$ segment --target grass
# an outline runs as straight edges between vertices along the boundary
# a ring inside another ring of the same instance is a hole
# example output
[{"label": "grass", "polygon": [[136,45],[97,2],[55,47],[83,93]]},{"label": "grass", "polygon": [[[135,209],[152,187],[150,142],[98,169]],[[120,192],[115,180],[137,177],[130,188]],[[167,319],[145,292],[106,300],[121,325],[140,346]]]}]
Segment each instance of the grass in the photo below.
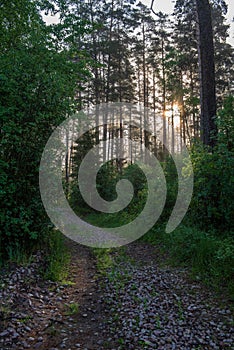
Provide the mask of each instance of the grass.
[{"label": "grass", "polygon": [[[190,276],[194,279],[198,279],[218,292],[225,292],[228,298],[234,299],[234,240],[231,234],[221,237],[221,233],[218,234],[213,232],[208,233],[199,229],[187,221],[186,224],[181,224],[176,230],[171,233],[165,233],[165,224],[157,224],[145,235],[139,241],[146,241],[152,245],[156,245],[160,254],[162,254],[164,264],[176,266],[180,266],[188,268],[190,272]],[[103,271],[112,266],[113,262],[110,254],[111,250],[100,250],[98,254],[98,268]],[[94,213],[88,216],[89,221],[93,224],[101,226],[108,222],[107,215],[98,215]],[[124,260],[124,248],[118,252],[121,256],[120,259]],[[116,223],[122,223],[115,217]],[[111,217],[109,222],[113,222],[113,217]]]},{"label": "grass", "polygon": [[62,286],[71,287],[75,285],[76,283],[69,280],[62,280],[61,283]]},{"label": "grass", "polygon": [[107,270],[113,267],[114,262],[111,256],[112,249],[99,248],[95,248],[94,247],[93,252],[96,258],[97,269],[99,274],[102,275],[106,275]]},{"label": "grass", "polygon": [[33,260],[33,255],[31,251],[30,253],[27,251],[22,247],[19,246],[21,245],[16,245],[14,248],[10,246],[7,248],[8,260],[6,261],[4,261],[0,259],[0,266],[6,265],[8,263],[12,264],[13,263],[17,264],[18,265],[25,266],[25,267],[29,265]]},{"label": "grass", "polygon": [[155,315],[155,324],[157,329],[161,329],[162,328],[160,318],[158,314],[156,317]]},{"label": "grass", "polygon": [[[53,281],[58,281],[63,283],[67,285],[73,283],[67,280],[68,271],[68,267],[70,260],[70,256],[66,247],[64,243],[64,237],[61,232],[55,229],[48,231],[42,245],[38,244],[34,247],[34,251],[30,253],[26,252],[20,245],[15,247],[15,250],[11,247],[8,248],[8,255],[9,259],[4,262],[4,266],[7,267],[8,265],[15,264],[19,266],[26,266],[30,265],[33,261],[34,257],[33,252],[39,249],[43,249],[43,253],[45,254],[45,258],[46,266],[41,267],[40,272],[44,278]],[[31,280],[30,278],[26,278],[24,282],[30,284]],[[0,268],[3,264],[2,261],[0,261]]]},{"label": "grass", "polygon": [[46,329],[46,333],[50,336],[54,337],[58,335],[59,331],[55,326],[56,325],[52,324]]},{"label": "grass", "polygon": [[[185,267],[189,269],[191,277],[197,280],[198,279],[218,292],[225,292],[228,297],[234,300],[234,239],[230,232],[228,236],[221,232],[205,232],[196,227],[185,218],[185,224],[182,224],[175,230],[171,233],[165,233],[165,224],[161,223],[156,225],[146,234],[139,241],[146,241],[151,244],[157,246],[158,253],[162,255],[162,264]],[[112,227],[119,226],[125,223],[127,212],[123,215],[98,214],[94,212],[88,214],[84,219],[96,226]],[[111,255],[112,250],[96,250],[95,253],[97,257],[98,270],[105,274],[105,271],[113,266],[113,261]],[[121,254],[122,261],[124,257],[124,250],[117,252]]]},{"label": "grass", "polygon": [[79,310],[79,304],[77,303],[71,303],[67,305],[66,304],[66,309],[67,309],[65,313],[66,316],[70,316],[78,314]]},{"label": "grass", "polygon": [[47,257],[47,268],[44,274],[44,278],[54,281],[59,281],[63,282],[66,281],[68,274],[68,269],[70,260],[70,256],[66,247],[64,244],[64,236],[59,231],[55,230],[53,230],[50,235],[49,238],[49,251]]},{"label": "grass", "polygon": [[179,320],[183,321],[184,319],[184,313],[181,300],[179,299],[175,302],[177,303],[179,318]]},{"label": "grass", "polygon": [[23,323],[24,324],[29,322],[32,318],[32,316],[28,315],[23,318],[19,319],[18,318],[18,322]]},{"label": "grass", "polygon": [[181,266],[189,268],[190,274],[192,278],[199,279],[205,284],[214,288],[215,290],[223,293],[225,289],[228,296],[234,299],[234,240],[230,236],[222,239],[211,233],[209,234],[194,227],[191,227],[181,224],[176,230],[169,234],[165,233],[164,225],[154,227],[141,239],[157,246],[167,254],[167,263],[176,266]]}]

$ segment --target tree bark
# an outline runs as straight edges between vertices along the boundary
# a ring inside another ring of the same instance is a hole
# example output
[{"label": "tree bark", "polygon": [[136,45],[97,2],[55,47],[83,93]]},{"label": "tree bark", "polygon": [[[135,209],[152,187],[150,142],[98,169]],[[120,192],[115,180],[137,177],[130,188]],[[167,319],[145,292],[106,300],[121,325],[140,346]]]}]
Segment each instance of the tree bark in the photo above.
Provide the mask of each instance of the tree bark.
[{"label": "tree bark", "polygon": [[215,123],[216,109],[215,75],[214,52],[213,35],[211,14],[211,10],[210,5],[208,0],[196,0],[198,27],[199,40],[198,41],[199,63],[200,71],[200,93],[201,115],[201,138],[204,144],[213,147],[215,144],[215,140],[217,133],[217,127]]},{"label": "tree bark", "polygon": [[[201,138],[204,144],[212,147],[216,144],[217,128],[215,123],[216,111],[216,102],[215,79],[214,49],[212,23],[211,10],[209,0],[196,0],[199,39],[198,43],[200,77],[200,94],[201,116]],[[155,15],[156,13],[153,8],[154,4],[154,0],[151,0],[151,10]]]}]

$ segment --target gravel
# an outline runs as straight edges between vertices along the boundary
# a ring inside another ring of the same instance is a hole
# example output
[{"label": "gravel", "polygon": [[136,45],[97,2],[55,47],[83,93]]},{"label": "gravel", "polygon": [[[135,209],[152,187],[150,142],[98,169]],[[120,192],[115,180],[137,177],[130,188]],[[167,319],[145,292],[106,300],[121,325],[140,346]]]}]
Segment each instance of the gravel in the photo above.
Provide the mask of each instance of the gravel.
[{"label": "gravel", "polygon": [[188,280],[186,270],[169,268],[158,268],[154,262],[145,266],[125,261],[110,271],[104,282],[104,292],[103,299],[109,306],[111,313],[106,331],[111,337],[111,341],[116,343],[115,349],[132,349],[136,350],[149,349],[176,349],[181,350],[234,349],[234,338],[233,315],[231,311],[231,306],[221,306],[214,296],[198,283],[194,283]]},{"label": "gravel", "polygon": [[[33,257],[33,263],[25,267],[12,266],[10,271],[2,271],[0,285],[0,350],[22,350],[26,349],[53,350],[68,349],[126,350],[130,349],[137,350],[152,349],[203,350],[234,349],[233,305],[225,299],[221,304],[220,299],[215,298],[213,293],[197,282],[191,281],[186,270],[169,267],[160,267],[157,260],[152,253],[152,248],[139,245],[132,246],[128,252],[131,257],[116,254],[116,265],[108,271],[106,277],[97,278],[94,262],[90,257],[90,251],[86,248],[70,243],[73,250],[70,278],[75,281],[74,285],[63,285],[54,282],[42,280],[39,272],[43,266],[43,253],[39,253]],[[72,315],[67,315],[67,305],[75,303],[79,304],[79,313]]]}]

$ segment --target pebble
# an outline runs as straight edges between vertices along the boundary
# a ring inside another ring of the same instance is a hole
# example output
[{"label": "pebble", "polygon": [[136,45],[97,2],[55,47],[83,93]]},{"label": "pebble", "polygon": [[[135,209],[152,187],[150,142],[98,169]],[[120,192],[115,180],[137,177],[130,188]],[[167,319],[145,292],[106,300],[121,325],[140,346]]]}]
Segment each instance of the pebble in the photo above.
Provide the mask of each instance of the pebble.
[{"label": "pebble", "polygon": [[[36,262],[27,267],[18,267],[2,279],[0,293],[0,306],[2,310],[6,310],[4,317],[8,320],[5,327],[1,327],[0,340],[0,349],[9,350],[37,349],[44,348],[47,334],[43,329],[50,330],[51,321],[55,328],[61,323],[59,330],[60,341],[56,343],[59,348],[49,348],[48,350],[70,349],[79,348],[86,349],[83,340],[87,333],[93,336],[95,346],[98,350],[111,349],[137,350],[154,349],[165,350],[169,349],[190,350],[200,349],[225,350],[233,349],[234,339],[233,314],[227,305],[220,307],[213,299],[212,293],[205,291],[199,284],[188,282],[183,269],[160,268],[152,262],[146,265],[129,262],[126,258],[103,277],[97,291],[92,288],[93,292],[86,291],[86,295],[92,301],[91,295],[98,295],[98,300],[93,304],[89,304],[81,311],[82,329],[76,328],[76,317],[63,318],[61,307],[65,299],[71,302],[77,302],[69,298],[65,288],[54,282],[47,282],[46,286],[40,287],[38,269],[44,258],[40,254],[35,257]],[[98,320],[98,307],[101,307],[103,324],[92,334],[92,327]],[[44,324],[40,332],[35,333],[39,324]],[[72,344],[69,337],[74,337],[77,333],[77,338]],[[18,310],[14,305],[20,305]]]},{"label": "pebble", "polygon": [[[114,273],[112,269],[105,279],[103,301],[108,303],[111,316],[107,325],[107,333],[112,334],[113,338],[117,339],[121,339],[122,346],[125,350],[130,349],[138,350],[149,349],[167,349],[194,350],[202,347],[202,349],[220,349],[220,338],[225,345],[225,349],[231,349],[234,342],[234,335],[233,318],[229,308],[224,311],[212,300],[212,295],[200,288],[196,288],[196,292],[190,293],[191,289],[189,284],[182,273],[172,269],[160,269],[154,265],[139,266],[138,264],[131,264],[127,263],[116,267]],[[228,329],[222,327],[224,319]]]},{"label": "pebble", "polygon": [[4,331],[0,333],[0,337],[4,337],[8,335],[9,333],[9,331],[8,330],[4,330]]}]

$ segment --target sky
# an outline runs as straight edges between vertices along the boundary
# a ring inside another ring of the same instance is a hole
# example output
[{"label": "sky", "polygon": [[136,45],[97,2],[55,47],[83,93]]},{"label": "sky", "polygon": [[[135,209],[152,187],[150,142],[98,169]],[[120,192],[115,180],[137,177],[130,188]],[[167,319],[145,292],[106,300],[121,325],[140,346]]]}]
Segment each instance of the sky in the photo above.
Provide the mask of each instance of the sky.
[{"label": "sky", "polygon": [[[228,6],[227,20],[230,25],[231,23],[231,28],[230,28],[229,32],[230,38],[229,36],[228,42],[234,46],[234,22],[232,22],[232,20],[234,17],[234,1],[232,0],[226,0],[226,2]],[[173,11],[173,1],[171,0],[155,0],[154,3],[154,9],[156,12],[160,11],[166,13],[172,13]],[[141,2],[150,7],[151,3],[151,0],[141,0]]]},{"label": "sky", "polygon": [[[230,30],[229,31],[230,36],[228,40],[228,42],[234,46],[234,22],[231,21],[234,17],[234,1],[232,0],[226,0],[226,2],[228,6],[227,21],[231,26]],[[168,13],[172,13],[173,11],[173,1],[171,0],[155,0],[154,3],[154,10],[157,12],[162,11],[160,12]],[[56,21],[54,17],[47,16],[46,20],[48,23],[52,23]],[[149,7],[150,7],[151,3],[151,0],[142,0],[140,1]]]}]

